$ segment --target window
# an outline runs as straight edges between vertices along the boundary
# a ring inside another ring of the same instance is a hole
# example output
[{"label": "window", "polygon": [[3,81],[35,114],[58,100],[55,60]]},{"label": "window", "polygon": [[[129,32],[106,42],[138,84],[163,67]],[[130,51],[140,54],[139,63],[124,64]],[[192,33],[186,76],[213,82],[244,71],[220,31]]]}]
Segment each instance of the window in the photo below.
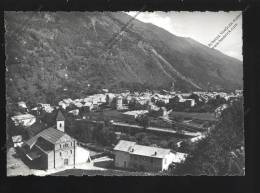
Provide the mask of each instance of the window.
[{"label": "window", "polygon": [[60,123],[60,127],[62,127],[62,123]]},{"label": "window", "polygon": [[62,156],[62,152],[60,152],[60,156]]},{"label": "window", "polygon": [[70,151],[71,155],[73,153],[71,149]]},{"label": "window", "polygon": [[68,165],[68,159],[64,159],[64,165]]},{"label": "window", "polygon": [[62,148],[62,145],[60,143],[60,148]]}]

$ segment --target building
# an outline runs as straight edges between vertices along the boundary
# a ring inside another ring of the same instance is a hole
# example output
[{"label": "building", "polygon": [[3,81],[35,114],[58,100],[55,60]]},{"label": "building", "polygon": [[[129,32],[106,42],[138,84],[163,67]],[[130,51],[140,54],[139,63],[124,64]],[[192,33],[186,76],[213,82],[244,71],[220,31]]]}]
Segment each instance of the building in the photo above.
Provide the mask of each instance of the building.
[{"label": "building", "polygon": [[9,133],[11,137],[18,136],[19,134],[22,138],[22,142],[23,142],[31,138],[46,128],[46,126],[42,121],[37,119],[36,122],[31,125],[27,126],[21,125],[23,126],[18,125],[17,127],[13,121],[7,124],[10,124]]},{"label": "building", "polygon": [[125,112],[122,114],[122,119],[123,117],[124,121],[129,122],[127,121],[134,122],[135,122],[136,118],[141,115],[147,114],[149,112],[146,110],[137,110],[133,111],[129,111]]},{"label": "building", "polygon": [[175,109],[177,109],[175,108],[179,109],[194,107],[196,104],[195,99],[188,99],[184,98],[180,95],[176,95],[175,97],[169,99],[169,105]]},{"label": "building", "polygon": [[65,132],[65,119],[61,112],[62,111],[58,111],[58,113],[56,119],[56,126],[57,130],[64,132]]},{"label": "building", "polygon": [[138,170],[147,171],[152,171],[156,172],[166,170],[168,169],[170,164],[173,163],[179,163],[185,160],[187,154],[177,152],[173,153],[170,149],[166,149],[162,148],[139,145],[134,142],[122,140],[120,140],[118,144],[114,147],[115,160],[114,165],[115,163],[115,167],[121,168]]},{"label": "building", "polygon": [[164,107],[160,107],[159,112],[159,116],[163,116],[163,117],[167,116],[167,109]]},{"label": "building", "polygon": [[151,100],[147,102],[147,109],[149,112],[154,111],[158,111],[159,110],[159,106],[158,108],[157,106],[152,103],[154,102],[151,102]]},{"label": "building", "polygon": [[11,118],[15,125],[16,126],[20,125],[23,126],[27,127],[33,125],[36,121],[36,117],[33,115],[27,113],[25,114],[18,115],[11,117]]},{"label": "building", "polygon": [[110,93],[107,93],[106,96],[105,101],[106,99],[106,104],[109,106],[111,106],[113,102],[114,96],[115,98],[114,94]]},{"label": "building", "polygon": [[62,168],[66,166],[78,164],[76,163],[85,159],[81,158],[78,162],[75,151],[78,151],[77,142],[74,138],[65,133],[65,120],[60,110],[57,115],[56,122],[56,126],[51,127],[44,130],[39,133],[25,142],[22,148],[23,153],[26,160],[30,166],[39,169],[47,170],[51,169]]},{"label": "building", "polygon": [[123,105],[123,100],[121,96],[118,96],[116,99],[116,109],[118,110],[122,109]]}]

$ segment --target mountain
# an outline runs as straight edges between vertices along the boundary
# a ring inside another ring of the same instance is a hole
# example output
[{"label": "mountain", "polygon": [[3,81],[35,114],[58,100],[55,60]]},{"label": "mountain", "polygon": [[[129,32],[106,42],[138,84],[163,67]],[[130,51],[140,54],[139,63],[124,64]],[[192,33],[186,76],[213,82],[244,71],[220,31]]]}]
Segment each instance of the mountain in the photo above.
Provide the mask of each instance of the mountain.
[{"label": "mountain", "polygon": [[175,89],[184,91],[213,89],[234,89],[241,88],[243,71],[242,62],[201,44],[189,38],[178,37],[152,24],[141,22],[122,12],[5,12],[5,31],[6,75],[6,93],[10,100],[30,100],[38,102],[48,102],[60,97],[76,97],[93,92],[97,89],[106,88],[112,89],[117,88],[139,89],[144,88],[156,89],[169,88],[174,83]]}]

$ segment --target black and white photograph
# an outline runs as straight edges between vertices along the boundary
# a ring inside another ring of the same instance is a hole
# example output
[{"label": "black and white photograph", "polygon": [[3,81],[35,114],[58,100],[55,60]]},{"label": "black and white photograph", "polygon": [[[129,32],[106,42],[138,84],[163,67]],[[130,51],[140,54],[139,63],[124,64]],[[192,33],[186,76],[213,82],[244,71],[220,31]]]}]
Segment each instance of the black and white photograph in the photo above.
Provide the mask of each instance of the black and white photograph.
[{"label": "black and white photograph", "polygon": [[6,112],[6,164],[7,176],[98,176],[202,176],[245,176],[245,163],[243,73],[243,48],[242,11],[146,11],[142,9],[138,11],[66,11],[4,11],[4,17]]}]

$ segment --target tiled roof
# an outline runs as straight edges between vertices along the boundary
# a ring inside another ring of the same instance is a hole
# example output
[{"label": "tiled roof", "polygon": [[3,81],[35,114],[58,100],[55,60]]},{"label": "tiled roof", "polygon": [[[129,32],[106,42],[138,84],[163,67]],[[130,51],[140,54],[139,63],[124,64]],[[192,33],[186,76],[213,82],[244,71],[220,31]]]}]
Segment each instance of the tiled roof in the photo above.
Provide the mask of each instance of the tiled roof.
[{"label": "tiled roof", "polygon": [[27,157],[31,160],[37,159],[37,158],[41,157],[41,155],[40,151],[35,148],[34,150],[27,153],[26,154]]},{"label": "tiled roof", "polygon": [[[171,150],[169,149],[159,148],[157,147],[153,147],[141,145],[136,145],[130,150],[130,154],[146,156],[151,157],[163,158],[171,152]],[[132,150],[133,148],[133,152]]]},{"label": "tiled roof", "polygon": [[58,112],[57,116],[56,121],[64,121],[65,119],[62,113],[60,112],[62,111],[58,111]]},{"label": "tiled roof", "polygon": [[35,143],[38,138],[41,137],[53,144],[55,144],[61,137],[65,135],[65,133],[56,129],[52,127],[49,128],[44,130],[33,137],[26,142],[26,144],[30,146]]},{"label": "tiled roof", "polygon": [[156,147],[153,147],[141,145],[136,144],[136,142],[127,141],[123,140],[120,140],[118,144],[114,147],[114,151],[115,150],[127,152],[134,155],[139,155],[143,156],[152,157],[163,158],[171,152],[171,150],[169,149],[160,148]]},{"label": "tiled roof", "polygon": [[38,121],[37,120],[34,124],[28,127],[23,128],[28,132],[30,137],[33,137],[34,136],[45,129],[45,127],[44,123]]},{"label": "tiled roof", "polygon": [[39,137],[36,142],[35,145],[36,146],[46,153],[52,150],[53,148],[52,142],[51,144],[50,142],[45,140],[44,138],[40,137]]},{"label": "tiled roof", "polygon": [[114,147],[114,150],[123,151],[128,152],[132,146],[133,147],[136,143],[136,142],[121,140],[120,140],[118,144]]}]

